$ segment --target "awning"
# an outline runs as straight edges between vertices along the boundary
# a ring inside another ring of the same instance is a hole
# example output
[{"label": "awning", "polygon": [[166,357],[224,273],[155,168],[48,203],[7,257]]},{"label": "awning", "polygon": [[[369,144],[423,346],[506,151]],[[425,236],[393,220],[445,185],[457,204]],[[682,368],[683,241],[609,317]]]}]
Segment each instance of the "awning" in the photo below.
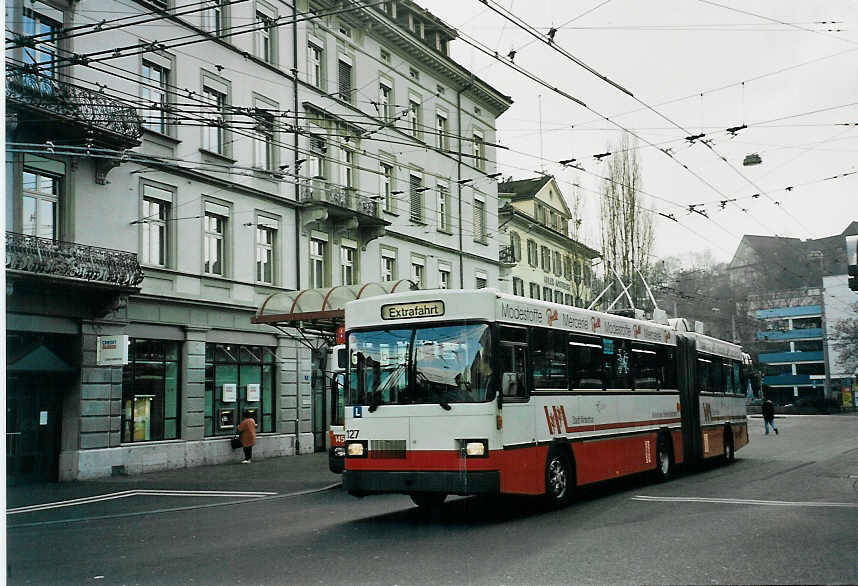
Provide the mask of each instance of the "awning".
[{"label": "awning", "polygon": [[406,278],[397,281],[377,282],[354,285],[344,285],[327,288],[319,288],[275,293],[267,297],[259,307],[251,322],[257,324],[264,324],[334,334],[339,326],[344,325],[344,305],[352,300],[417,289],[416,284]]}]

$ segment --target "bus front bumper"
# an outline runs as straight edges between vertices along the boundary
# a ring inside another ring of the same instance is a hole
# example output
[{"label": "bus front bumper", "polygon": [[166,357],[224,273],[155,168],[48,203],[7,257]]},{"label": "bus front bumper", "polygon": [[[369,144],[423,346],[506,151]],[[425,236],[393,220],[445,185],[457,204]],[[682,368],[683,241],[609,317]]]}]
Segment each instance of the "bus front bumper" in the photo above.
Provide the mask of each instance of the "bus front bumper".
[{"label": "bus front bumper", "polygon": [[387,471],[365,470],[345,470],[343,474],[343,485],[346,491],[355,496],[363,496],[371,494],[432,492],[461,495],[498,494],[500,489],[500,475],[498,471]]}]

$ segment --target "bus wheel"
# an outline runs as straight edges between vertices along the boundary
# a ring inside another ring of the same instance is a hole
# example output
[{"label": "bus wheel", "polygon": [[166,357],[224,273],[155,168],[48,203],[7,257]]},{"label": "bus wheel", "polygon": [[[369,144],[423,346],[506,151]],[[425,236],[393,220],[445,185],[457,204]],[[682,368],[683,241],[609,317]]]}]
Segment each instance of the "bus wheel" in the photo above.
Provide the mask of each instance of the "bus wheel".
[{"label": "bus wheel", "polygon": [[546,490],[545,497],[550,507],[559,508],[567,505],[570,499],[574,483],[574,477],[569,456],[561,449],[553,448],[549,450],[546,465],[545,477]]},{"label": "bus wheel", "polygon": [[724,459],[727,464],[734,462],[735,458],[734,444],[733,439],[733,435],[730,427],[726,427],[724,431]]},{"label": "bus wheel", "polygon": [[657,437],[656,452],[656,466],[654,478],[658,482],[664,482],[668,480],[672,472],[672,463],[671,456],[668,444],[668,436],[662,433]]},{"label": "bus wheel", "polygon": [[430,510],[438,508],[443,504],[447,496],[445,493],[440,493],[422,492],[420,493],[412,493],[409,495],[414,504],[422,510]]}]

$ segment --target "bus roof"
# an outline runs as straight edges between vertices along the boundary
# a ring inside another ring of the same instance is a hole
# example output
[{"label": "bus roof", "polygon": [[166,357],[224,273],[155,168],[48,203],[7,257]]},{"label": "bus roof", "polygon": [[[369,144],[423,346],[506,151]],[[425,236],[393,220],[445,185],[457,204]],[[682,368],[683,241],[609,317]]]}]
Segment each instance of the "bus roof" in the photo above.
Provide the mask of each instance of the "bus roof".
[{"label": "bus roof", "polygon": [[[345,305],[346,330],[381,326],[392,328],[402,325],[418,323],[423,324],[461,320],[496,322],[517,325],[546,327],[576,333],[626,339],[653,344],[676,345],[677,332],[667,325],[507,294],[489,288],[476,290],[431,290],[409,291],[353,301]],[[695,333],[682,334],[697,339],[699,351],[741,360],[741,348],[731,343]]]}]

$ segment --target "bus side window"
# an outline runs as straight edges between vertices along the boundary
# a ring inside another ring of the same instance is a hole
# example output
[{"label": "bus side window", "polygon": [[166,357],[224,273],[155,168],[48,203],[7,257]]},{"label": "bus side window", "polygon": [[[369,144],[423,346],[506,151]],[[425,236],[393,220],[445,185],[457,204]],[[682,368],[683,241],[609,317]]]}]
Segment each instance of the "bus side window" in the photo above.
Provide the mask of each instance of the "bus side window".
[{"label": "bus side window", "polygon": [[597,337],[570,335],[568,343],[568,375],[572,389],[603,389],[602,376],[602,356],[603,350],[601,340]]},{"label": "bus side window", "polygon": [[677,383],[677,365],[675,361],[675,348],[668,346],[663,346],[659,345],[657,349],[661,384],[660,388],[673,390],[678,388]]}]

